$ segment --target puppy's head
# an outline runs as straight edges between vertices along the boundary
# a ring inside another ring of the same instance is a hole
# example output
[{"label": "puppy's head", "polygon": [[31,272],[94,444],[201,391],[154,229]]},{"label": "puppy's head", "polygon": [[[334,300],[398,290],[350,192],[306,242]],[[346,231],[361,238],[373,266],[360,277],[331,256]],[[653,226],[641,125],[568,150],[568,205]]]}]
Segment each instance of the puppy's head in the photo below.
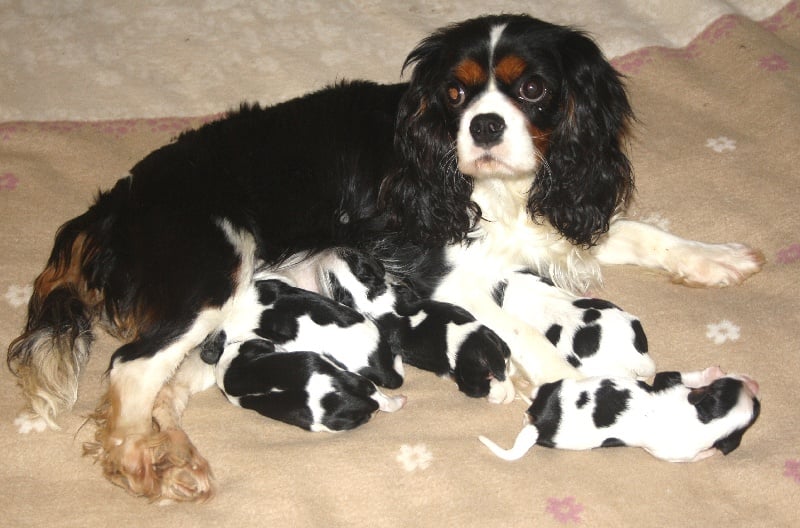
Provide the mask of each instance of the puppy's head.
[{"label": "puppy's head", "polygon": [[760,402],[758,398],[759,387],[757,383],[749,377],[741,375],[728,375],[713,381],[710,385],[691,390],[688,397],[689,403],[695,406],[700,422],[707,425],[713,425],[714,429],[720,431],[718,439],[714,442],[713,447],[720,450],[723,454],[727,454],[739,447],[743,435],[756,420],[760,413]]},{"label": "puppy's head", "polygon": [[[396,140],[399,153],[407,164],[402,179],[417,190],[400,192],[404,206],[425,224],[431,222],[457,239],[471,229],[481,212],[469,198],[476,180],[493,178],[532,181],[528,202],[529,213],[535,220],[547,220],[573,243],[590,245],[607,229],[610,218],[627,199],[632,186],[630,166],[621,148],[622,137],[632,114],[620,78],[596,46],[585,34],[528,17],[503,15],[473,19],[442,29],[422,41],[408,56],[404,67],[415,67],[398,114]],[[416,197],[428,202],[415,207]]]}]

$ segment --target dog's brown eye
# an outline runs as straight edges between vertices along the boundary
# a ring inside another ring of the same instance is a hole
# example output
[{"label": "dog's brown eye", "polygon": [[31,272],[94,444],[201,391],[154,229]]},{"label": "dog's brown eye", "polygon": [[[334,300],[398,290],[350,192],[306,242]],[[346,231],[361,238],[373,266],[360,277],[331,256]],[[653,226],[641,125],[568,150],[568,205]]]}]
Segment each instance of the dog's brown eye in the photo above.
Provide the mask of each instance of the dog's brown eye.
[{"label": "dog's brown eye", "polygon": [[539,102],[543,100],[547,94],[547,90],[542,80],[537,77],[533,77],[521,84],[519,91],[520,98],[528,102]]},{"label": "dog's brown eye", "polygon": [[464,103],[466,98],[466,94],[463,86],[459,83],[454,82],[447,85],[446,96],[450,105],[453,107],[457,107]]}]

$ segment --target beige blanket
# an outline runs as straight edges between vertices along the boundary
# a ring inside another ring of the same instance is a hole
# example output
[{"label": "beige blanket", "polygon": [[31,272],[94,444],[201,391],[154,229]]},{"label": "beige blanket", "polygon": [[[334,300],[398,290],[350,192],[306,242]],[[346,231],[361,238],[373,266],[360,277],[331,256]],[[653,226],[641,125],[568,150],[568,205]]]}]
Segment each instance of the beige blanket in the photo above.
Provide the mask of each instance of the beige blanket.
[{"label": "beige blanket", "polygon": [[[738,288],[695,290],[672,285],[663,276],[629,268],[608,269],[605,288],[597,293],[640,317],[648,333],[651,352],[661,370],[691,370],[713,365],[752,375],[762,386],[763,414],[734,453],[691,464],[669,464],[633,448],[570,452],[537,447],[517,463],[497,460],[476,439],[482,433],[508,446],[522,423],[523,402],[500,407],[462,396],[450,382],[411,368],[402,392],[409,404],[397,414],[380,414],[359,430],[337,435],[306,433],[232,406],[214,389],[194,397],[184,419],[186,430],[213,467],[219,494],[207,504],[157,506],[129,496],[104,480],[98,467],[80,455],[82,442],[92,437],[91,425],[81,426],[102,392],[103,374],[116,343],[108,337],[98,339],[74,414],[62,417],[62,430],[20,436],[12,423],[23,401],[8,370],[0,370],[0,523],[6,526],[483,526],[797,526],[800,500],[800,453],[797,379],[800,339],[800,54],[800,3],[796,0],[771,14],[721,15],[675,50],[649,46],[615,58],[614,63],[626,76],[639,121],[630,147],[639,189],[631,215],[662,225],[675,233],[709,241],[742,241],[762,249],[768,260],[763,271]],[[2,88],[0,138],[0,339],[3,347],[21,331],[30,283],[45,262],[57,225],[86,209],[94,190],[109,186],[141,157],[186,127],[200,124],[206,118],[170,118],[105,121],[32,121],[57,116],[54,103],[40,107],[23,92],[33,81]],[[356,41],[352,50],[334,60],[336,73],[370,74],[365,61],[388,60],[380,69],[392,73],[416,37],[360,53],[358,18],[339,37]],[[420,3],[420,12],[396,16],[397,8],[378,2],[356,2],[371,16],[381,17],[389,34],[410,26],[419,36],[434,19],[453,19],[444,2]],[[137,101],[126,97],[121,115],[172,115],[171,103],[159,103],[159,91],[142,89],[142,112],[137,114]],[[287,54],[313,44],[281,22],[280,13],[269,13]],[[175,114],[213,113],[236,101],[230,93],[218,108],[203,90],[200,105],[175,106]],[[68,89],[60,111],[83,120],[93,114],[69,111],[79,90]],[[589,19],[596,34],[621,22]],[[279,86],[264,91],[277,97],[290,95]],[[80,2],[61,2],[62,9],[87,7]],[[115,106],[99,98],[96,106],[105,112]],[[55,17],[49,30],[67,32],[75,28],[59,28]],[[56,97],[60,85],[52,83],[49,96]],[[546,8],[529,11],[544,18]],[[240,38],[259,40],[246,31]],[[217,85],[237,84],[218,78]],[[21,2],[27,10],[37,2]]]}]

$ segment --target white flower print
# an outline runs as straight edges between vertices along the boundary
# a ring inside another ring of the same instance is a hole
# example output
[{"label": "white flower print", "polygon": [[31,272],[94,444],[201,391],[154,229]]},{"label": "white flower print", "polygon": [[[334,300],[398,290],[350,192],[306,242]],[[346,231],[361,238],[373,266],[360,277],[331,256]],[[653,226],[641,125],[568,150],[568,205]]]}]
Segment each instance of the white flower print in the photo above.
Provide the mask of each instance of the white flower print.
[{"label": "white flower print", "polygon": [[408,445],[404,443],[401,447],[396,459],[403,467],[406,471],[411,472],[417,470],[423,470],[429,467],[433,458],[432,454],[425,444]]},{"label": "white flower print", "polygon": [[11,306],[15,308],[19,307],[25,304],[31,296],[33,289],[31,285],[19,286],[13,285],[8,287],[4,297]]},{"label": "white flower print", "polygon": [[718,323],[708,324],[706,336],[718,345],[722,344],[728,341],[737,341],[740,337],[740,327],[728,320],[723,320]]},{"label": "white flower print", "polygon": [[736,149],[736,141],[730,138],[723,136],[715,138],[709,138],[706,143],[706,147],[710,148],[716,152],[721,153],[729,151],[732,151]]}]

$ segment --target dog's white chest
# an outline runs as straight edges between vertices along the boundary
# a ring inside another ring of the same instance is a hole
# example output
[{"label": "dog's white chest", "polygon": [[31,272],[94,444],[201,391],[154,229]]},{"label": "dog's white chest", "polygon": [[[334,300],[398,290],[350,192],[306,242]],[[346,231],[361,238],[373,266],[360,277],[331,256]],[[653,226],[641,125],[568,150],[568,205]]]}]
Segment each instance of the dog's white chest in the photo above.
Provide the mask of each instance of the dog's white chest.
[{"label": "dog's white chest", "polygon": [[472,269],[476,275],[502,274],[523,269],[530,269],[541,275],[552,279],[556,284],[569,290],[584,291],[591,284],[600,280],[599,265],[590,254],[566,240],[544,219],[532,220],[527,209],[527,196],[531,183],[530,179],[508,180],[500,179],[476,180],[472,198],[481,208],[482,216],[474,235],[469,242],[452,248],[450,254],[451,259],[457,268]]}]

